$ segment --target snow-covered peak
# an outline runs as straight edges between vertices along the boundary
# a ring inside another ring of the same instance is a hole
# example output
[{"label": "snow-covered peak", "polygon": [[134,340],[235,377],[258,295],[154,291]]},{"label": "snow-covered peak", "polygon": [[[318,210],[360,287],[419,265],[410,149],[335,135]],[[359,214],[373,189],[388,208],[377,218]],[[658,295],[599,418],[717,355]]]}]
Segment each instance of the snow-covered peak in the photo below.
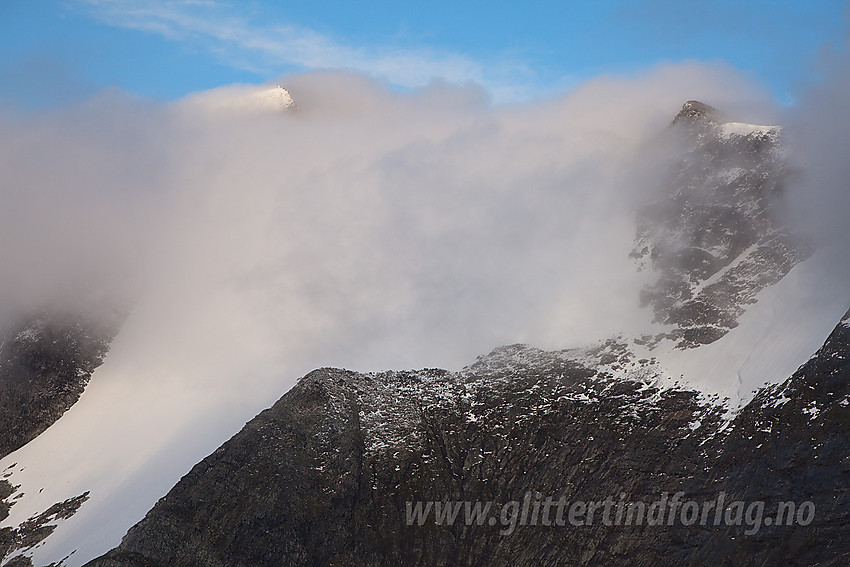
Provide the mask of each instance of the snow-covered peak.
[{"label": "snow-covered peak", "polygon": [[285,111],[296,108],[296,105],[288,90],[279,85],[275,87],[263,90],[252,95],[252,100],[256,102],[259,107],[276,110]]},{"label": "snow-covered peak", "polygon": [[282,113],[297,110],[297,105],[288,90],[279,85],[273,88],[233,86],[219,88],[193,95],[187,98],[184,103],[196,109],[209,113],[219,115],[248,114],[260,114],[272,112]]},{"label": "snow-covered peak", "polygon": [[734,139],[738,137],[755,137],[760,138],[764,137],[777,138],[781,131],[781,127],[772,125],[760,125],[731,121],[728,116],[711,106],[695,100],[690,100],[685,103],[672,121],[671,125],[685,126],[688,130],[697,135],[697,141],[704,142],[702,136],[707,135],[722,140]]}]

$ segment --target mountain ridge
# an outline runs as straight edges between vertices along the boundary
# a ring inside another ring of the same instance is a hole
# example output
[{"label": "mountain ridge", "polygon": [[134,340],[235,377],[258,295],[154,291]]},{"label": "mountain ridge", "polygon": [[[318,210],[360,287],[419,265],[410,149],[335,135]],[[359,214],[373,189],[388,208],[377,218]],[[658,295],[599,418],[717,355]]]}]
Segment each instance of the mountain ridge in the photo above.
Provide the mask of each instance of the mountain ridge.
[{"label": "mountain ridge", "polygon": [[[509,347],[524,366],[504,369],[504,376],[476,375],[474,365],[459,373],[432,370],[366,375],[328,368],[313,372],[182,479],[114,549],[88,567],[223,565],[620,565],[625,559],[632,565],[833,565],[850,553],[847,525],[848,441],[842,431],[850,417],[850,328],[840,322],[818,353],[781,386],[764,389],[728,424],[718,406],[700,404],[697,391],[647,388],[645,383],[613,378],[578,363],[569,365],[555,355]],[[534,491],[575,499],[588,495],[592,500],[622,493],[647,501],[659,494],[681,492],[699,501],[722,492],[737,500],[764,501],[771,514],[779,501],[809,499],[819,512],[811,526],[764,526],[760,532],[745,537],[746,526],[672,526],[654,530],[647,526],[588,526],[578,529],[530,526],[504,537],[498,525],[405,525],[405,501],[510,501]],[[386,425],[403,428],[391,436],[403,443],[387,443]],[[815,417],[803,410],[814,402],[822,409]],[[404,403],[414,411],[386,414]]]}]

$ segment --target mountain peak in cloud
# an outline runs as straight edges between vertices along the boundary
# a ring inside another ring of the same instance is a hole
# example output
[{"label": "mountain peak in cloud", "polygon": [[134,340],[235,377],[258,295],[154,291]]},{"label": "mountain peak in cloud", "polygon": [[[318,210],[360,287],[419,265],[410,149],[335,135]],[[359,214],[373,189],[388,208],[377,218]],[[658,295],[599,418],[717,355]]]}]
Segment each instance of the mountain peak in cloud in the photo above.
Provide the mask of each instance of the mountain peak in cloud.
[{"label": "mountain peak in cloud", "polygon": [[691,123],[698,122],[715,124],[722,122],[720,113],[716,108],[696,100],[690,100],[685,102],[677,115],[673,118],[673,125],[680,122]]},{"label": "mountain peak in cloud", "polygon": [[264,90],[254,95],[261,105],[270,109],[276,109],[282,111],[292,110],[297,109],[297,105],[288,90],[279,85],[278,86]]},{"label": "mountain peak in cloud", "polygon": [[187,98],[194,106],[216,114],[252,114],[274,112],[290,112],[299,109],[288,90],[279,85],[274,87],[266,88],[254,86],[237,86],[222,87],[193,95]]}]

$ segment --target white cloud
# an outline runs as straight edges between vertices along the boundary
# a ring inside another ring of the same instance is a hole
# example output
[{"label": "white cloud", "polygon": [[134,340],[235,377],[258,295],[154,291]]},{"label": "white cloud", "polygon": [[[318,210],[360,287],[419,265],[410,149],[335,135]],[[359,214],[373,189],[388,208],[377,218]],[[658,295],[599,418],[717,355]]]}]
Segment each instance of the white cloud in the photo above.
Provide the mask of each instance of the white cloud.
[{"label": "white cloud", "polygon": [[211,51],[231,66],[272,76],[291,70],[337,69],[364,72],[398,86],[408,88],[421,87],[438,78],[454,84],[475,83],[486,87],[496,101],[505,102],[526,98],[531,94],[530,82],[534,75],[528,66],[508,56],[481,61],[460,53],[429,48],[407,49],[391,45],[361,46],[348,45],[333,38],[296,25],[260,24],[240,14],[230,5],[212,0],[177,0],[165,2],[154,2],[147,0],[80,0],[98,19],[110,25],[157,34],[170,40],[193,43]]},{"label": "white cloud", "polygon": [[[81,289],[141,279],[159,295],[145,305],[157,310],[152,325],[170,321],[155,337],[183,345],[182,335],[193,339],[180,353],[192,375],[229,377],[231,370],[286,361],[290,378],[319,365],[332,364],[364,369],[430,365],[457,367],[500,344],[523,341],[549,347],[567,346],[626,329],[637,306],[633,269],[627,258],[633,234],[632,209],[637,196],[628,162],[645,134],[664,127],[683,101],[699,93],[716,105],[732,109],[750,88],[730,70],[692,65],[663,68],[636,79],[601,78],[545,104],[489,108],[479,89],[436,85],[401,96],[359,75],[323,72],[290,77],[287,85],[302,111],[292,117],[221,112],[223,99],[248,96],[250,89],[229,87],[195,95],[176,104],[156,105],[104,97],[57,115],[9,121],[0,137],[0,163],[6,180],[0,201],[1,285],[7,304]],[[198,360],[217,360],[209,374],[197,371]],[[186,350],[197,342],[200,353]]]}]

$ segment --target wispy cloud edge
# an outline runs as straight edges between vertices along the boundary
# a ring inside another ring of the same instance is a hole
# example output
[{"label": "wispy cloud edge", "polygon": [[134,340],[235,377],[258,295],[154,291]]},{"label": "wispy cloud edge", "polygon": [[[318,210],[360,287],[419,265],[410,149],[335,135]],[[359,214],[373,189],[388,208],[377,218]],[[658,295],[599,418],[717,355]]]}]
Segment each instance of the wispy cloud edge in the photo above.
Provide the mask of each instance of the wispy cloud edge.
[{"label": "wispy cloud edge", "polygon": [[363,72],[402,88],[415,88],[424,86],[437,78],[454,84],[478,84],[487,90],[495,102],[512,102],[526,99],[542,90],[535,85],[536,74],[528,64],[511,57],[497,57],[490,60],[478,60],[465,54],[433,48],[412,49],[387,44],[363,46],[353,46],[313,30],[289,23],[258,24],[236,11],[232,5],[216,0],[175,0],[164,2],[152,2],[145,0],[76,0],[88,13],[104,24],[158,35],[170,41],[190,42],[210,52],[231,67],[271,76],[295,70],[338,69]]}]

